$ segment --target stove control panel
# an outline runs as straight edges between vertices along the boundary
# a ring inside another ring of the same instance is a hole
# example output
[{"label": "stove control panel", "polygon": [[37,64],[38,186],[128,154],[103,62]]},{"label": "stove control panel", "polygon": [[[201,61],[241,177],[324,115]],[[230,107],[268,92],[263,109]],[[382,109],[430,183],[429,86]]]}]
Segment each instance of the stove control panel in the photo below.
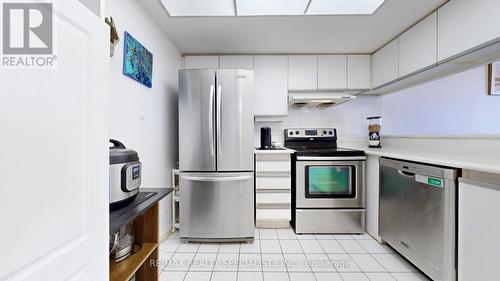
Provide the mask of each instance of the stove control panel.
[{"label": "stove control panel", "polygon": [[287,138],[323,138],[330,137],[328,138],[336,137],[336,129],[334,128],[316,128],[312,129],[286,129],[285,132]]}]

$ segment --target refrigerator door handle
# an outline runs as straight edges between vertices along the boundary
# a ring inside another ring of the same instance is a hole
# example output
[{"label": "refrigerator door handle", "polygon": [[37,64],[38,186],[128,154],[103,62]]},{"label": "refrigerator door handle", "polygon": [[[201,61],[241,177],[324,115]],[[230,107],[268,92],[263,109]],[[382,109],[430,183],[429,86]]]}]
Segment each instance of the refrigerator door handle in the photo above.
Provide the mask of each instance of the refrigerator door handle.
[{"label": "refrigerator door handle", "polygon": [[245,176],[241,176],[221,177],[214,177],[194,176],[184,176],[183,179],[188,180],[194,181],[211,182],[215,182],[234,181],[242,181],[249,180],[253,177],[250,175],[243,175]]},{"label": "refrigerator door handle", "polygon": [[210,148],[210,155],[214,155],[215,146],[214,129],[214,117],[213,113],[214,101],[214,85],[210,85],[209,110],[208,119],[209,117],[209,128]]},{"label": "refrigerator door handle", "polygon": [[217,96],[218,94],[217,103],[217,147],[218,155],[222,155],[222,142],[221,115],[221,110],[222,90],[221,85],[218,85]]}]

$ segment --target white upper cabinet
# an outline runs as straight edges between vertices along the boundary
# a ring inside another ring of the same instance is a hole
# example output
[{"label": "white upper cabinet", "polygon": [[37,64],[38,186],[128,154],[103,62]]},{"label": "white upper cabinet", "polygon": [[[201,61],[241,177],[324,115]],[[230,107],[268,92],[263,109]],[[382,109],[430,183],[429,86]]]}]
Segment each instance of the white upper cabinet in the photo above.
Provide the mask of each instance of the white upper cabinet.
[{"label": "white upper cabinet", "polygon": [[294,55],[288,57],[289,61],[288,70],[289,79],[288,82],[288,89],[293,91],[294,90],[303,90],[308,91],[313,90],[317,90],[318,86],[318,57],[313,55]]},{"label": "white upper cabinet", "polygon": [[254,65],[254,60],[253,56],[245,55],[229,55],[225,56],[220,56],[219,58],[220,68],[239,69],[253,69]]},{"label": "white upper cabinet", "polygon": [[320,55],[317,60],[318,66],[318,76],[317,81],[319,90],[338,89],[343,89],[347,88],[347,55]]},{"label": "white upper cabinet", "polygon": [[415,72],[437,64],[437,13],[436,11],[429,16],[404,33],[399,38],[399,78]]},{"label": "white upper cabinet", "polygon": [[372,57],[371,65],[372,87],[375,88],[377,87],[398,79],[399,75],[398,69],[399,65],[398,50],[398,39],[396,39],[391,42],[375,53]]},{"label": "white upper cabinet", "polygon": [[187,69],[210,68],[219,68],[219,57],[217,56],[185,56],[184,59],[184,68]]},{"label": "white upper cabinet", "polygon": [[347,89],[370,89],[371,85],[371,59],[370,55],[347,55]]},{"label": "white upper cabinet", "polygon": [[497,16],[500,10],[500,0],[454,0],[448,2],[438,10],[438,61],[444,60],[500,37],[500,21]]},{"label": "white upper cabinet", "polygon": [[255,107],[254,114],[257,116],[283,116],[288,114],[288,63],[288,56],[254,56],[254,87]]}]

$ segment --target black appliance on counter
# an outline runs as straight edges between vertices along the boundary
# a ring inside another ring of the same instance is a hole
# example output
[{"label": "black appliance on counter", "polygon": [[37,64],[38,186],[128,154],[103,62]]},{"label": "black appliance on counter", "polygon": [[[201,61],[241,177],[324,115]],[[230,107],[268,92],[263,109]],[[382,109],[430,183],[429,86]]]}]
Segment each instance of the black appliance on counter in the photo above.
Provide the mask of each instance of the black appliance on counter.
[{"label": "black appliance on counter", "polygon": [[271,127],[261,127],[260,132],[260,149],[263,150],[268,150],[272,149]]},{"label": "black appliance on counter", "polygon": [[365,225],[365,210],[364,189],[365,163],[366,157],[364,151],[340,148],[337,147],[337,133],[335,128],[317,128],[313,129],[285,129],[285,147],[296,151],[292,156],[292,225],[295,232],[299,234],[330,233],[334,234],[363,233]]}]

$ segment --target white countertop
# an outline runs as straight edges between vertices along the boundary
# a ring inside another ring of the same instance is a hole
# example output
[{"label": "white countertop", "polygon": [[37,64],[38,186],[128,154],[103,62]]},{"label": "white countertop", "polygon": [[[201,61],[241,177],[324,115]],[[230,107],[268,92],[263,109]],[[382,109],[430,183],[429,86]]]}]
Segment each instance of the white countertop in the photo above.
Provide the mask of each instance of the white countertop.
[{"label": "white countertop", "polygon": [[292,154],[295,152],[294,150],[283,147],[280,147],[284,149],[276,150],[262,150],[255,148],[254,151],[255,154]]},{"label": "white countertop", "polygon": [[437,146],[436,147],[428,146],[424,148],[420,147],[414,148],[410,145],[404,147],[370,148],[366,145],[347,145],[343,147],[354,149],[364,150],[367,155],[372,155],[381,156],[431,164],[458,168],[485,172],[497,174],[500,174],[500,151],[496,150],[490,151],[480,151],[476,153],[472,153],[469,151],[459,152],[455,151],[445,150]]}]

